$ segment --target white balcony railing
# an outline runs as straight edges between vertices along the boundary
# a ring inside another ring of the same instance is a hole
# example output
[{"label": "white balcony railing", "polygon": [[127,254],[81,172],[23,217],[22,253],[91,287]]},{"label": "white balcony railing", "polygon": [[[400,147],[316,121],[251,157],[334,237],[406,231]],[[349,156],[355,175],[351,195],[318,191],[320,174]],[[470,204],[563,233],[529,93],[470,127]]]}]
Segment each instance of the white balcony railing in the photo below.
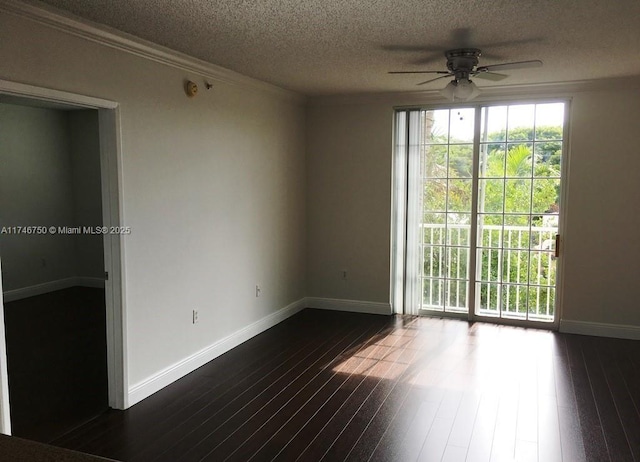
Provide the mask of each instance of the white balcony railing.
[{"label": "white balcony railing", "polygon": [[[554,320],[556,263],[554,255],[555,237],[558,227],[550,226],[479,225],[477,242],[476,299],[478,314],[545,321]],[[420,275],[422,279],[422,308],[429,310],[467,312],[469,244],[470,225],[452,224],[422,224],[423,234],[422,252],[423,262]]]}]

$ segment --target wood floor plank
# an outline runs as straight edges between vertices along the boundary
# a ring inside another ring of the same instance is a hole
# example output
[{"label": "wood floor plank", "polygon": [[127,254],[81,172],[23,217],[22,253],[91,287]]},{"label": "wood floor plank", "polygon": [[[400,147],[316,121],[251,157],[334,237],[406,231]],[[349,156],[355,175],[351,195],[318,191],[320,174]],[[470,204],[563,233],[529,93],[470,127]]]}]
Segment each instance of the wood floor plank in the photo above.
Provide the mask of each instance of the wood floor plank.
[{"label": "wood floor plank", "polygon": [[208,452],[201,442],[206,441],[210,444],[217,446],[238,423],[246,420],[268,403],[292,382],[305,373],[319,361],[327,361],[327,351],[346,338],[351,329],[345,329],[327,337],[308,351],[302,350],[270,373],[248,387],[239,396],[234,388],[226,395],[205,406],[206,412],[201,412],[196,424],[192,423],[181,432],[170,447],[161,451],[154,447],[153,457],[157,460],[164,460],[173,462],[179,460],[197,460],[194,455],[203,452],[203,456]]},{"label": "wood floor plank", "polygon": [[[165,437],[169,432],[177,432],[192,419],[208,418],[204,410],[211,407],[233,391],[234,396],[255,385],[257,379],[265,380],[265,375],[275,371],[283,364],[300,354],[315,342],[315,329],[311,329],[308,336],[300,338],[292,343],[292,348],[284,350],[280,347],[275,350],[276,354],[267,359],[263,357],[261,363],[238,361],[243,350],[233,352],[234,359],[223,358],[221,367],[230,362],[252,367],[240,367],[236,374],[232,366],[230,371],[219,375],[214,382],[205,374],[201,377],[188,376],[177,382],[185,381],[188,386],[193,380],[199,379],[203,388],[197,390],[194,396],[179,394],[175,395],[175,402],[172,406],[161,405],[155,406],[162,415],[138,410],[138,404],[131,409],[135,412],[128,413],[131,420],[127,426],[114,429],[110,429],[110,433],[103,436],[101,441],[93,442],[93,447],[81,447],[80,449],[99,452],[108,451],[113,446],[113,455],[126,460],[134,460],[138,458],[144,460],[162,447],[155,442],[159,440],[166,444],[170,444],[172,440]],[[156,395],[149,398],[154,401]],[[324,331],[316,332],[321,335]],[[124,444],[121,438],[125,438]]]},{"label": "wood floor plank", "polygon": [[603,348],[603,342],[599,340],[593,341],[589,339],[581,339],[581,343],[584,354],[586,367],[589,375],[589,379],[593,390],[594,399],[598,412],[609,455],[611,460],[623,462],[632,462],[634,459],[610,388],[605,376],[599,353]]},{"label": "wood floor plank", "polygon": [[560,462],[563,460],[559,416],[557,403],[554,397],[548,396],[538,401],[538,420],[537,418],[538,427],[537,431],[538,435],[538,451],[539,459],[548,462]]},{"label": "wood floor plank", "polygon": [[468,448],[467,457],[467,462],[489,462],[491,458],[491,452],[500,399],[499,393],[495,390],[490,392],[485,392],[481,398],[476,418],[474,424]]},{"label": "wood floor plank", "polygon": [[558,354],[553,357],[553,362],[556,391],[556,399],[562,458],[566,461],[585,461],[586,458],[578,413],[576,400],[565,338],[562,337],[558,339]]},{"label": "wood floor plank", "polygon": [[[356,387],[348,398],[314,438],[300,456],[300,460],[329,460],[337,454],[342,454],[346,455],[351,448],[348,444],[351,440],[351,435],[346,435],[345,430],[382,381],[386,378],[394,363],[383,360],[390,351],[404,340],[401,335],[394,335],[394,330],[377,340],[371,347],[375,352],[367,369],[363,372],[364,378]],[[339,437],[348,437],[347,443]]]},{"label": "wood floor plank", "polygon": [[500,397],[491,452],[491,461],[512,460],[515,458],[516,443],[517,421],[519,396],[516,390],[507,388],[501,392]]},{"label": "wood floor plank", "polygon": [[[372,395],[363,406],[343,433],[342,438],[336,442],[349,450],[343,459],[352,461],[368,460],[404,402],[412,387],[409,381],[416,371],[424,367],[425,360],[422,354],[425,345],[415,334],[412,330],[406,330],[404,325],[402,329],[404,337],[411,337],[408,343],[400,348],[393,359],[390,354],[387,360],[395,359],[395,364],[391,368],[388,379],[378,386]],[[330,452],[326,454],[330,461],[331,457],[340,452]],[[408,325],[409,329],[413,329],[412,323]]]},{"label": "wood floor plank", "polygon": [[326,383],[314,391],[304,402],[306,395],[300,394],[296,395],[297,400],[289,403],[271,418],[263,426],[250,440],[243,442],[232,455],[232,459],[243,460],[271,460],[297,433],[326,402],[333,397],[350,376],[366,359],[364,352],[369,340],[379,334],[384,326],[376,326],[366,331],[357,346],[338,356],[325,369],[333,368]]},{"label": "wood floor plank", "polygon": [[413,461],[422,460],[483,462],[508,460],[556,462],[638,460],[640,449],[640,391],[640,342],[569,335],[463,321],[407,316],[376,316],[305,309],[292,318],[231,351],[128,410],[111,411],[59,438],[60,445],[130,462],[146,461],[322,461]]},{"label": "wood floor plank", "polygon": [[584,354],[579,336],[575,335],[571,335],[566,338],[568,353],[570,370],[574,386],[577,408],[582,436],[587,460],[596,462],[607,461],[611,460],[607,447],[597,407],[594,399],[593,392],[584,360]]},{"label": "wood floor plank", "polygon": [[377,339],[383,337],[394,329],[390,322],[380,333],[368,341],[348,370],[348,378],[340,384],[339,389],[326,401],[304,421],[301,426],[285,444],[279,445],[279,449],[272,460],[293,461],[308,447],[322,430],[326,427],[328,423],[354,394],[366,377],[366,373],[370,368],[379,351],[375,344]]},{"label": "wood floor plank", "polygon": [[609,340],[605,342],[603,347],[598,352],[598,356],[604,372],[610,391],[630,448],[633,456],[636,461],[640,461],[640,413],[633,400],[626,383],[619,364],[619,359],[621,355],[617,352],[619,342]]},{"label": "wood floor plank", "polygon": [[337,375],[336,368],[340,370],[341,360],[350,350],[369,338],[371,331],[358,329],[341,343],[335,343],[333,350],[327,350],[327,358],[288,385],[292,389],[290,391],[286,389],[261,409],[252,415],[250,419],[241,422],[229,436],[216,447],[211,449],[213,445],[203,442],[208,451],[203,458],[210,456],[219,459],[248,460],[253,454],[252,445],[244,443],[252,442],[257,445],[266,441],[278,423],[287,420],[319,391],[323,389]]},{"label": "wood floor plank", "polygon": [[[285,322],[272,329],[272,336],[260,335],[218,358],[143,401],[128,409],[126,415],[126,425],[121,424],[123,416],[116,415],[106,419],[99,419],[100,429],[85,428],[53,443],[65,447],[89,451],[93,453],[108,453],[117,458],[128,459],[135,453],[135,444],[142,444],[157,435],[164,421],[170,420],[169,425],[174,426],[176,422],[175,413],[208,392],[213,394],[213,384],[205,378],[211,376],[212,372],[219,371],[216,377],[220,382],[216,386],[225,382],[235,383],[237,375],[250,374],[266,362],[275,361],[278,356],[270,357],[276,353],[284,354],[282,348],[283,342],[293,342],[292,345],[304,338],[299,335],[297,325],[305,322],[304,318],[295,323]],[[88,431],[92,434],[92,438],[88,438],[83,434]]]}]

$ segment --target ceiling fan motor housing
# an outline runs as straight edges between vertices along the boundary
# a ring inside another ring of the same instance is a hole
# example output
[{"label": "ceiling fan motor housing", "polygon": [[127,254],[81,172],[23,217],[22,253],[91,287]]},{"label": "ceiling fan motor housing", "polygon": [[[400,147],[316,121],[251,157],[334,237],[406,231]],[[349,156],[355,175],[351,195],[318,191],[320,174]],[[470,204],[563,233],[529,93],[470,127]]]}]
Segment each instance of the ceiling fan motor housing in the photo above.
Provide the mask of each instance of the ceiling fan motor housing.
[{"label": "ceiling fan motor housing", "polygon": [[445,55],[447,59],[447,69],[455,75],[455,80],[457,81],[465,79],[469,80],[470,75],[478,64],[481,54],[481,50],[476,48],[464,48],[460,49],[457,49],[446,51]]}]

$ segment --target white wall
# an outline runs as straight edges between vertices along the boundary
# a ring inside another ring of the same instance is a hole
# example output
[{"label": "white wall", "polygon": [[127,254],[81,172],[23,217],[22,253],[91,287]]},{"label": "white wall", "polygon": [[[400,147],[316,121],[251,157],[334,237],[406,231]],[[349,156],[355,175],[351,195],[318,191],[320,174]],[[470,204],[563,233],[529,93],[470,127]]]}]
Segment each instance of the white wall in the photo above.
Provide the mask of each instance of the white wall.
[{"label": "white wall", "polygon": [[[564,276],[563,321],[630,326],[633,338],[640,334],[640,311],[637,307],[637,282],[640,271],[640,243],[638,239],[640,192],[637,126],[640,119],[640,92],[636,85],[612,90],[565,92],[562,96],[573,97],[570,141],[571,151],[567,182],[568,196],[563,254]],[[391,173],[393,105],[421,104],[417,98],[385,96],[381,102],[367,102],[368,98],[316,98],[308,111],[308,177],[308,251],[309,291],[311,296],[389,302],[389,281]],[[349,268],[350,280],[342,281],[338,272],[343,268]]]},{"label": "white wall", "polygon": [[[279,91],[272,91],[257,85],[213,80],[214,88],[205,92],[202,77],[6,13],[0,13],[0,42],[21,45],[0,47],[0,78],[119,102],[122,162],[122,224],[131,227],[133,233],[124,239],[126,334],[129,387],[139,384],[242,328],[298,300],[305,296],[305,111],[302,99]],[[196,98],[186,98],[183,88],[186,77],[196,80],[202,90]],[[191,309],[199,309],[199,324],[191,324]],[[262,285],[262,297],[255,298],[255,283]]]}]

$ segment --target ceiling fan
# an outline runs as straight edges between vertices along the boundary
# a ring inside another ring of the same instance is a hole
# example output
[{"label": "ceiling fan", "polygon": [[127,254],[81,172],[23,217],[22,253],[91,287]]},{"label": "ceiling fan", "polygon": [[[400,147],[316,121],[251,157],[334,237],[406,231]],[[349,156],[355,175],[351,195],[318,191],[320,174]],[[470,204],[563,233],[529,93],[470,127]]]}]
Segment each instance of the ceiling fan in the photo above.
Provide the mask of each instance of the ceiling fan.
[{"label": "ceiling fan", "polygon": [[471,100],[481,92],[471,80],[471,76],[494,81],[499,81],[509,76],[494,71],[534,68],[542,66],[542,61],[536,60],[514,62],[497,64],[485,66],[478,66],[481,50],[476,48],[460,48],[449,50],[445,52],[447,70],[407,71],[391,71],[390,74],[443,74],[437,77],[416,84],[423,85],[443,78],[454,77],[450,82],[441,92],[445,97],[454,100]]}]

